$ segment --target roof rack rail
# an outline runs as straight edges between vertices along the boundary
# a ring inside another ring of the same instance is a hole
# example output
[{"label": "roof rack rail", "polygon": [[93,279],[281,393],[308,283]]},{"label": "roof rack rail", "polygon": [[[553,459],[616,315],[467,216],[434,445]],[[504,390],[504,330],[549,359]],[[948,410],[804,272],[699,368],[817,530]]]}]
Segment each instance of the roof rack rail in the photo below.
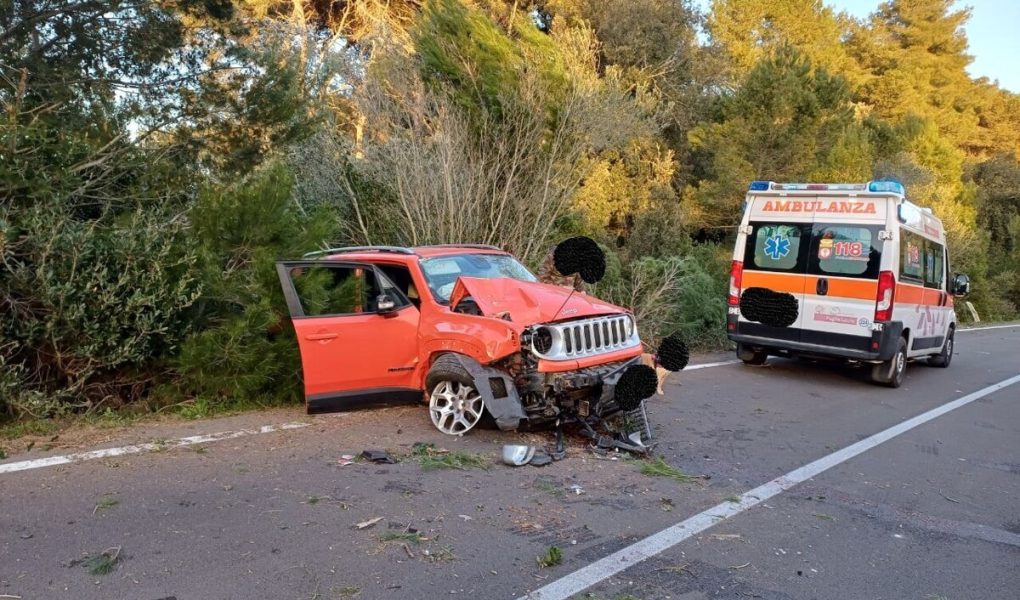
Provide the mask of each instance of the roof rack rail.
[{"label": "roof rack rail", "polygon": [[502,249],[496,246],[487,244],[475,244],[467,243],[465,244],[439,244],[424,246],[430,248],[464,248],[485,249],[502,251]]},{"label": "roof rack rail", "polygon": [[363,252],[373,252],[392,253],[410,255],[415,253],[410,249],[405,247],[391,246],[353,246],[349,247],[339,247],[305,253],[302,258],[313,258],[323,256],[328,256],[337,254]]}]

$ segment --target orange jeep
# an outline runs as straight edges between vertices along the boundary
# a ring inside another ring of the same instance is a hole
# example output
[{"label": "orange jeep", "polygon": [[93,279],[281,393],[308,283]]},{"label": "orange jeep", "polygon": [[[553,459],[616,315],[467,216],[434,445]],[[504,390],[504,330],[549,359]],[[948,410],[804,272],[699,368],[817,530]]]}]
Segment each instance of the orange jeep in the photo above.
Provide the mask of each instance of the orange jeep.
[{"label": "orange jeep", "polygon": [[564,287],[544,284],[510,254],[491,246],[465,244],[410,248],[382,246],[340,248],[306,254],[303,260],[276,263],[300,348],[308,413],[330,412],[370,405],[417,402],[427,398],[432,422],[443,433],[458,435],[470,431],[488,412],[501,430],[515,430],[523,421],[535,425],[605,417],[621,410],[636,410],[656,386],[648,387],[648,367],[640,364],[642,348],[633,316],[623,309]]}]

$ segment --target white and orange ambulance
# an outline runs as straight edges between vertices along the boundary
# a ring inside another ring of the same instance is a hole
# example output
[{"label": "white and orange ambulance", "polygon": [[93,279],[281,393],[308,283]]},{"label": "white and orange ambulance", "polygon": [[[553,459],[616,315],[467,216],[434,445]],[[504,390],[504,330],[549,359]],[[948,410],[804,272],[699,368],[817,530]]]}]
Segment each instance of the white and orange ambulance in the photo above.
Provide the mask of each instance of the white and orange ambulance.
[{"label": "white and orange ambulance", "polygon": [[948,367],[951,361],[956,320],[953,297],[969,293],[969,278],[961,273],[951,279],[944,227],[931,211],[907,201],[902,184],[892,181],[846,184],[783,183],[756,181],[750,185],[733,255],[728,302],[727,337],[737,343],[737,356],[747,364],[763,364],[769,355],[837,358],[872,364],[872,380],[896,388],[902,383],[908,360],[924,358],[933,366]]}]

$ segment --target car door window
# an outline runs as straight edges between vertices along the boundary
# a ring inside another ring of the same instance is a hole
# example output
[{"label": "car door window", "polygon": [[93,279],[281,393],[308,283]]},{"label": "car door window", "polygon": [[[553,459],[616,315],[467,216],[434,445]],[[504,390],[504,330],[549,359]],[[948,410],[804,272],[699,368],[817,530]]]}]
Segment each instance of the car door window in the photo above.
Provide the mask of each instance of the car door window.
[{"label": "car door window", "polygon": [[378,275],[374,269],[367,267],[344,265],[298,265],[290,267],[288,271],[304,316],[308,317],[368,313],[378,312],[378,298],[382,295],[392,300],[398,308],[408,303],[407,301],[394,285],[383,276]]}]

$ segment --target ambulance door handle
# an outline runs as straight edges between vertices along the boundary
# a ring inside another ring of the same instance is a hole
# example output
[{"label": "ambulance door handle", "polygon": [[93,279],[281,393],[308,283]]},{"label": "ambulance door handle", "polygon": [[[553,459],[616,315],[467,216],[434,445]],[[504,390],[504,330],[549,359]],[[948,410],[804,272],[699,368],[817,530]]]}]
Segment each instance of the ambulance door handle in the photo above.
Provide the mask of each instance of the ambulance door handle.
[{"label": "ambulance door handle", "polygon": [[816,285],[816,291],[818,295],[827,295],[828,289],[828,283],[827,279],[823,278],[818,278]]}]

